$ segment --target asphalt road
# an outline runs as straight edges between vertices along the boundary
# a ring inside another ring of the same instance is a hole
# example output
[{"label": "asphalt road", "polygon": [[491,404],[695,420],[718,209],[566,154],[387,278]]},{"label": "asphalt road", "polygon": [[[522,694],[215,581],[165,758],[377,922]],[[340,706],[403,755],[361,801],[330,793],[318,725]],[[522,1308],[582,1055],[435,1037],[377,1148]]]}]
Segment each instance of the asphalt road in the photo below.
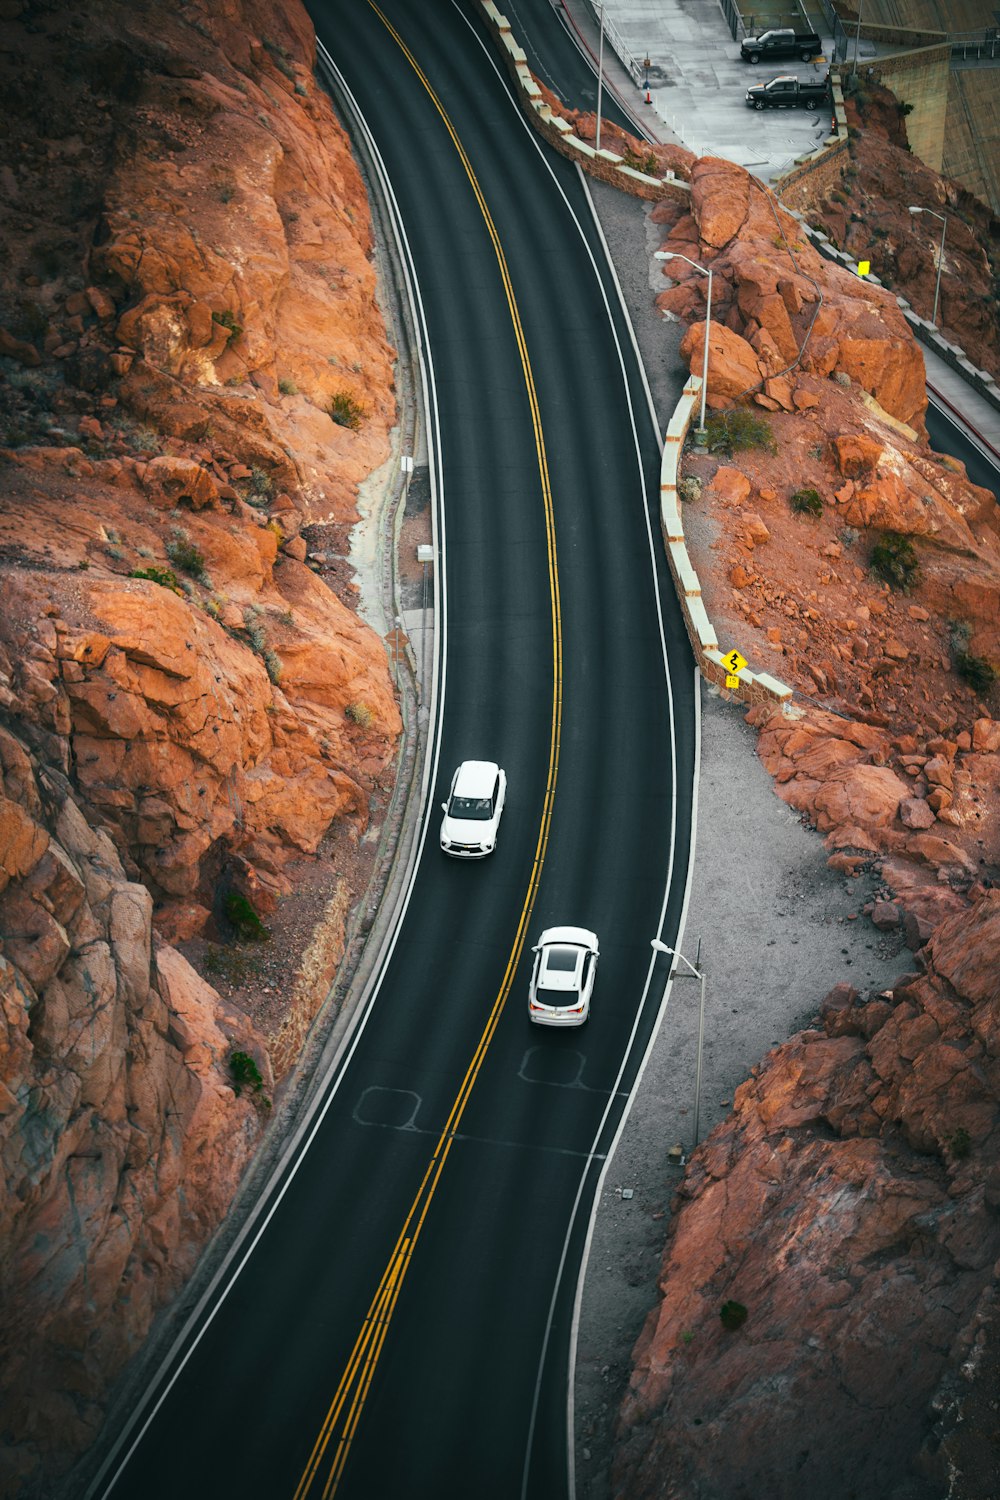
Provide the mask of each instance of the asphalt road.
[{"label": "asphalt road", "polygon": [[[566,1495],[568,1351],[576,1272],[598,1174],[655,1017],[663,976],[650,987],[652,935],[674,940],[687,876],[696,711],[690,656],[657,538],[658,444],[623,319],[576,170],[541,147],[516,110],[488,39],[457,9],[395,0],[377,9],[340,2],[314,6],[314,21],[370,124],[394,186],[420,287],[433,367],[439,442],[435,442],[445,587],[439,643],[443,687],[436,806],[459,759],[497,758],[508,771],[508,796],[497,854],[479,866],[451,863],[436,848],[436,810],[389,964],[329,1095],[311,1149],[273,1184],[273,1213],[239,1275],[188,1331],[136,1426],[137,1443],[94,1493],[171,1499],[195,1477],[199,1495],[461,1498]],[[531,943],[548,924],[591,926],[602,940],[592,1019],[584,1030],[553,1034],[530,1026],[525,1005]]]}]

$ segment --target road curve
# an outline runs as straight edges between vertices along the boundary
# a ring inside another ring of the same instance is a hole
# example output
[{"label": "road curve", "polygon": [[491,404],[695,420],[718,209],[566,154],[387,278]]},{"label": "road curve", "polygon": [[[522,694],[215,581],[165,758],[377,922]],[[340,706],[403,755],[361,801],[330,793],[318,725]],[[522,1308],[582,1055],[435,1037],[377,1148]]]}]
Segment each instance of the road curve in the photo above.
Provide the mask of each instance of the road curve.
[{"label": "road curve", "polygon": [[[598,1173],[654,1021],[662,975],[650,990],[650,937],[676,933],[688,865],[696,706],[691,658],[661,555],[656,517],[659,449],[611,276],[602,265],[586,192],[574,168],[540,147],[514,105],[485,33],[458,7],[389,0],[383,5],[316,2],[314,22],[364,112],[390,174],[416,268],[433,357],[440,424],[447,616],[440,638],[443,697],[437,799],[461,758],[494,757],[506,767],[510,784],[498,852],[482,865],[453,864],[439,853],[432,821],[394,952],[347,1061],[332,1084],[311,1149],[274,1184],[274,1212],[241,1270],[207,1314],[195,1320],[94,1494],[173,1498],[181,1487],[216,1495],[480,1500],[566,1496],[568,1351],[576,1268]],[[595,929],[602,943],[592,1020],[583,1031],[555,1034],[531,1028],[525,1012],[529,946],[543,927],[567,922]]]}]

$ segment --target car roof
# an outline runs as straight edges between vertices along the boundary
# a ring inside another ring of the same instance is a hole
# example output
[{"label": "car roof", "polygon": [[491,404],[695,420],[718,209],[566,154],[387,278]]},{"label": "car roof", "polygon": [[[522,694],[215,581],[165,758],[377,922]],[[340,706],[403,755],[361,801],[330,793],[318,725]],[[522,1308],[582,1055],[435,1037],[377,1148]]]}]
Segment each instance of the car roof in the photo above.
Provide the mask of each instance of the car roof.
[{"label": "car roof", "polygon": [[579,944],[596,950],[599,946],[596,934],[590,930],[572,926],[561,926],[547,929],[540,936],[538,946],[543,946],[555,943]]},{"label": "car roof", "polygon": [[456,777],[454,790],[459,796],[488,796],[492,794],[499,769],[496,763],[488,761],[469,760],[460,764]]}]

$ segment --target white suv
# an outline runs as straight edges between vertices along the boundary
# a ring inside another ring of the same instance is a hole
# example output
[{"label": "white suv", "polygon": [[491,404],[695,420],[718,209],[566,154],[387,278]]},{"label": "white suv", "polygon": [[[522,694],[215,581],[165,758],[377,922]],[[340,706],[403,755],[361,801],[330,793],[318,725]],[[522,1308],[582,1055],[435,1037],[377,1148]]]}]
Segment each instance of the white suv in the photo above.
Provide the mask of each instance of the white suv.
[{"label": "white suv", "polygon": [[533,950],[535,955],[529,988],[529,1019],[536,1024],[555,1026],[580,1026],[588,1020],[599,954],[597,935],[589,930],[571,926],[562,926],[544,930]]},{"label": "white suv", "polygon": [[504,771],[493,762],[469,760],[459,766],[454,775],[448,800],[441,805],[444,813],[440,834],[441,849],[454,858],[483,858],[495,850],[506,791],[506,777]]}]

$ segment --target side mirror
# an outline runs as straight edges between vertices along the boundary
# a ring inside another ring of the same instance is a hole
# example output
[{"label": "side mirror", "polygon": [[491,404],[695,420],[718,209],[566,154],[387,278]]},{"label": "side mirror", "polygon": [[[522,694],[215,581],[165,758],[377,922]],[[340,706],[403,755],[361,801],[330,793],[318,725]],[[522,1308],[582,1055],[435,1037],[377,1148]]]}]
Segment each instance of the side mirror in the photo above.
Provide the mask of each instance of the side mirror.
[{"label": "side mirror", "polygon": [[443,812],[447,813],[448,807],[448,802],[442,802],[441,807]]}]

